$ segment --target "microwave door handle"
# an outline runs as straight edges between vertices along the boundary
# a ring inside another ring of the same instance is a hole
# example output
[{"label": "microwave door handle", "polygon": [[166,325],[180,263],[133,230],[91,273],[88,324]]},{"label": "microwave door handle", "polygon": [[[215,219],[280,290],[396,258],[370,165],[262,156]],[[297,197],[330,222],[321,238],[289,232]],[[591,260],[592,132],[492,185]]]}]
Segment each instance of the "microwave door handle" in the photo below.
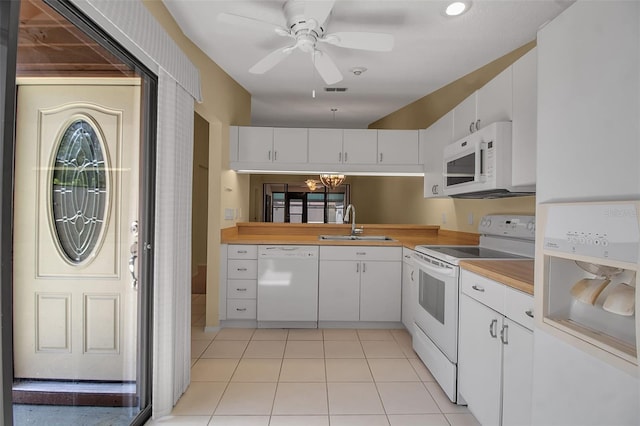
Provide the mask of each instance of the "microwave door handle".
[{"label": "microwave door handle", "polygon": [[426,263],[419,260],[420,259],[415,259],[419,267],[419,268],[427,270],[440,275],[449,276],[455,276],[455,272],[453,269],[449,268],[440,268],[432,266]]},{"label": "microwave door handle", "polygon": [[486,162],[484,157],[486,150],[486,142],[481,142],[476,144],[475,149],[475,171],[474,182],[484,182],[486,177],[485,169],[486,167]]}]

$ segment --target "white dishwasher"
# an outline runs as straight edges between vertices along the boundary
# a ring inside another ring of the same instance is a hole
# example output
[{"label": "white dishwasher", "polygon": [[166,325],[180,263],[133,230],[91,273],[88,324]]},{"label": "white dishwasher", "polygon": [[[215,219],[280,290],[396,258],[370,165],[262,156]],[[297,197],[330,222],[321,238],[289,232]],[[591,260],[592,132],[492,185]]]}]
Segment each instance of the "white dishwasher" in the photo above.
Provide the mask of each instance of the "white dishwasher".
[{"label": "white dishwasher", "polygon": [[284,327],[317,328],[318,296],[318,272],[319,246],[297,246],[275,245],[275,246],[258,246],[258,272],[257,313],[258,327]]}]

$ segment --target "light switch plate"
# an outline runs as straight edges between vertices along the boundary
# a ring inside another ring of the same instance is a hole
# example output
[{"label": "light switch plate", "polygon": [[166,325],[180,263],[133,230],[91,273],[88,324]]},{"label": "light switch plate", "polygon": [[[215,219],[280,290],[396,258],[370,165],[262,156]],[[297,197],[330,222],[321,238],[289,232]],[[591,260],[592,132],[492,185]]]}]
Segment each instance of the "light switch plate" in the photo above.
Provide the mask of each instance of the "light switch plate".
[{"label": "light switch plate", "polygon": [[225,208],[224,213],[224,219],[227,220],[233,220],[235,215],[235,213],[234,209],[230,208]]}]

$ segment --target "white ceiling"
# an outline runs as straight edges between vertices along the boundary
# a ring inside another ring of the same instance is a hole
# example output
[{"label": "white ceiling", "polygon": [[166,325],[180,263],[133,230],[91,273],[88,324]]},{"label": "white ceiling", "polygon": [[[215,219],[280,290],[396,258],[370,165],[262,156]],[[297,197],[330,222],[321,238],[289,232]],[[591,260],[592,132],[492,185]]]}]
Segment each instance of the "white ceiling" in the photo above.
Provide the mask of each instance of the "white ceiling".
[{"label": "white ceiling", "polygon": [[[342,48],[324,43],[319,47],[332,57],[345,78],[331,87],[347,87],[346,93],[325,93],[326,84],[314,70],[309,54],[297,50],[265,74],[257,75],[247,72],[255,63],[274,50],[292,44],[292,40],[262,27],[251,28],[216,21],[218,14],[224,12],[256,18],[285,27],[283,0],[162,0],[186,35],[223,69],[252,95],[252,125],[302,127],[365,128],[371,123],[471,72],[509,52],[535,39],[537,30],[571,4],[571,0],[474,0],[465,14],[457,17],[447,17],[443,11],[449,2],[437,0],[387,1],[361,0],[337,0],[325,28],[327,33],[342,31],[359,31],[389,33],[396,39],[392,52],[372,52]],[[358,77],[348,71],[354,67],[364,67],[368,70]],[[316,89],[316,99],[311,96],[312,89]]]}]

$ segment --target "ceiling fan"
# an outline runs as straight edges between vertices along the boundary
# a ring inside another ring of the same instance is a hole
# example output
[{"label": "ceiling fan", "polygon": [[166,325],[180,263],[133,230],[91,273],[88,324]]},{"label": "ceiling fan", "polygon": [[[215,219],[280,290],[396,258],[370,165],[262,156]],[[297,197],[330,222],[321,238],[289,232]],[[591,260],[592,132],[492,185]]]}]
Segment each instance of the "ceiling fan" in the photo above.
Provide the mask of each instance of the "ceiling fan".
[{"label": "ceiling fan", "polygon": [[286,28],[256,18],[228,13],[220,13],[217,19],[221,22],[268,29],[281,36],[292,38],[294,43],[273,51],[250,68],[249,72],[256,74],[263,74],[271,69],[287,57],[296,49],[311,54],[312,61],[318,73],[329,86],[340,81],[344,78],[335,63],[327,53],[318,48],[320,44],[325,43],[345,48],[384,52],[393,50],[394,39],[391,34],[367,32],[344,32],[326,33],[326,24],[336,0],[289,0],[284,3],[283,9],[286,20]]}]

